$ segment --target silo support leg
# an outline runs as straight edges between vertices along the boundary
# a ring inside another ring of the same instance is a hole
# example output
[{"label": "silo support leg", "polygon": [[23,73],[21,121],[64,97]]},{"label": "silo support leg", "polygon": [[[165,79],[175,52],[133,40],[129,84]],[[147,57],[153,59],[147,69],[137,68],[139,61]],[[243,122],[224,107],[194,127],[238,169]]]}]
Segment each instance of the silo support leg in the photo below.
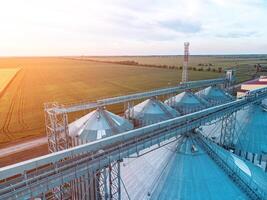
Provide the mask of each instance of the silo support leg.
[{"label": "silo support leg", "polygon": [[110,199],[115,200],[119,200],[121,199],[121,195],[120,176],[120,161],[116,161],[111,163],[106,167],[96,172],[95,177],[96,182],[95,187],[96,200],[104,200]]},{"label": "silo support leg", "polygon": [[119,200],[121,199],[121,194],[120,177],[120,161],[115,161],[109,165],[109,185],[110,199]]},{"label": "silo support leg", "polygon": [[226,115],[222,120],[222,124],[220,140],[220,145],[221,145],[227,148],[232,148],[234,147],[234,143],[236,139],[236,112],[233,113],[228,115]]}]

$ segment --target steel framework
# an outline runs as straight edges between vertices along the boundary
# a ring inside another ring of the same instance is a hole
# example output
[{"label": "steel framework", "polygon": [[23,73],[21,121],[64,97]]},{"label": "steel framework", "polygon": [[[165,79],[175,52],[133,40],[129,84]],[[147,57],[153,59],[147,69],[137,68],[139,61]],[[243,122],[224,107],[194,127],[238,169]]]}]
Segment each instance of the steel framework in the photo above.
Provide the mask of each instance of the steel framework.
[{"label": "steel framework", "polygon": [[97,185],[96,190],[96,199],[103,200],[101,199],[108,200],[108,199],[115,200],[120,200],[121,198],[120,175],[120,161],[115,161],[111,163],[106,167],[99,170],[95,173],[95,177]]},{"label": "steel framework", "polygon": [[48,103],[46,104],[45,105],[45,114],[46,130],[48,141],[48,149],[50,153],[51,153],[63,150],[69,148],[68,125],[68,120],[67,113],[63,112],[57,113],[59,112],[55,112],[55,108],[59,108],[60,106],[56,103]]},{"label": "steel framework", "polygon": [[184,45],[184,60],[183,64],[182,79],[182,83],[184,83],[188,81],[188,69],[189,53],[189,42],[185,42]]},{"label": "steel framework", "polygon": [[[97,174],[99,170],[115,168],[110,164],[155,145],[160,146],[162,143],[177,137],[177,135],[184,134],[197,128],[211,121],[219,119],[226,115],[231,114],[240,109],[267,97],[267,90],[263,89],[258,93],[236,101],[212,107],[193,113],[154,124],[113,136],[91,143],[82,145],[58,152],[37,158],[0,169],[1,176],[0,189],[0,199],[7,199],[16,197],[22,199],[36,197],[46,192],[70,182],[74,180],[78,180],[88,174]],[[96,187],[101,195],[97,196],[102,198],[104,194],[100,191],[105,191],[104,198],[108,198],[111,196],[115,198],[116,190],[109,189],[109,185],[105,183]],[[115,178],[110,178],[109,182],[113,183],[116,182],[115,186],[119,188],[119,177],[115,171]],[[104,170],[103,176],[107,177],[103,179],[107,182],[107,178],[113,176],[109,176],[108,170]],[[89,176],[90,182],[93,182],[92,176]],[[109,193],[105,193],[112,190],[112,195]],[[267,194],[262,194],[265,199]],[[119,167],[116,171],[119,172]]]},{"label": "steel framework", "polygon": [[228,114],[223,117],[222,122],[221,132],[220,139],[220,145],[228,149],[230,149],[228,148],[234,149],[234,143],[236,138],[236,112],[235,112]]}]

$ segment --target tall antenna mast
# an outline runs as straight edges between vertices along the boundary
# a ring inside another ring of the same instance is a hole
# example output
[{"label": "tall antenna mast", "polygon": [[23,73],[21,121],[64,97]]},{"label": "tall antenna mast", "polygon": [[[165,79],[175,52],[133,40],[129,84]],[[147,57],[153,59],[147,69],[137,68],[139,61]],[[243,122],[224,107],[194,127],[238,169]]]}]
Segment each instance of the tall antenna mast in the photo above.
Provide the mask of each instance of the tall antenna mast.
[{"label": "tall antenna mast", "polygon": [[183,83],[188,81],[188,68],[189,52],[189,42],[185,42],[184,45],[184,59],[183,66],[182,77],[182,81]]}]

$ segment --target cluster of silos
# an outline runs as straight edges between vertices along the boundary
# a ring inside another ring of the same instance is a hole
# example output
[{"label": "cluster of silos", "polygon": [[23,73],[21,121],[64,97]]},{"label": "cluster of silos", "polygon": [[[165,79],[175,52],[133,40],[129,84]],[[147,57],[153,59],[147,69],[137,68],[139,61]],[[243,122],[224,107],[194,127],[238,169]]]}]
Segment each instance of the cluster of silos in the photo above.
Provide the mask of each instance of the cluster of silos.
[{"label": "cluster of silos", "polygon": [[234,99],[233,98],[233,97],[220,88],[215,86],[212,86],[208,87],[195,93],[196,95],[202,99],[204,99],[207,103],[208,101],[209,106],[216,105],[228,102]]},{"label": "cluster of silos", "polygon": [[162,121],[190,113],[198,111],[210,106],[230,101],[233,98],[228,94],[218,87],[213,86],[204,89],[201,91],[194,94],[190,91],[186,91],[179,94],[168,99],[163,103],[155,98],[151,98],[144,101],[127,110],[126,112],[131,120],[133,121],[135,126],[139,127],[144,126]]},{"label": "cluster of silos", "polygon": [[[202,96],[201,97],[192,93],[192,92],[187,91],[181,93],[166,100],[164,103],[159,100],[155,98],[151,98],[144,101],[126,110],[127,117],[131,120],[131,122],[124,118],[120,116],[114,114],[108,111],[104,108],[100,107],[77,120],[69,124],[69,135],[71,139],[71,145],[74,146],[95,141],[96,140],[107,137],[127,131],[132,129],[135,127],[140,127],[166,120],[190,113],[203,109],[209,106],[208,100]],[[185,145],[188,151],[199,151],[197,146],[193,145]],[[163,155],[162,160],[163,168],[166,163],[165,162],[170,158],[171,154],[169,156]],[[155,172],[160,175],[162,165],[159,165],[159,168],[154,170]],[[77,185],[79,189],[83,187],[79,184],[80,180],[78,180],[72,185]],[[126,171],[130,172],[129,167]],[[144,166],[144,163],[140,164]]]},{"label": "cluster of silos", "polygon": [[140,127],[140,126],[144,126],[162,121],[170,119],[176,117],[180,116],[180,113],[158,100],[153,98],[150,98],[136,105],[132,108],[128,108],[132,110],[131,111],[127,110],[126,112],[131,114],[129,116],[133,121],[135,126]]},{"label": "cluster of silos", "polygon": [[104,108],[100,107],[70,124],[69,125],[69,134],[72,141],[72,146],[74,146],[94,141],[106,137],[123,132],[133,129],[134,126],[139,127],[148,125],[173,118],[186,114],[198,111],[214,104],[226,102],[232,99],[230,95],[229,95],[219,88],[212,86],[205,89],[194,94],[188,91],[183,92],[166,100],[164,103],[155,98],[148,99],[132,107],[125,111],[128,117],[133,123],[133,124],[126,119],[108,111]]},{"label": "cluster of silos", "polygon": [[133,129],[134,126],[139,127],[148,125],[169,119],[180,116],[179,112],[158,100],[153,98],[144,101],[134,106],[130,111],[126,109],[126,113],[130,113],[129,117],[133,123],[122,117],[114,114],[108,111],[104,108],[100,107],[75,121],[69,124],[69,134],[71,141],[72,146],[76,146],[82,144],[95,141],[96,140]]}]

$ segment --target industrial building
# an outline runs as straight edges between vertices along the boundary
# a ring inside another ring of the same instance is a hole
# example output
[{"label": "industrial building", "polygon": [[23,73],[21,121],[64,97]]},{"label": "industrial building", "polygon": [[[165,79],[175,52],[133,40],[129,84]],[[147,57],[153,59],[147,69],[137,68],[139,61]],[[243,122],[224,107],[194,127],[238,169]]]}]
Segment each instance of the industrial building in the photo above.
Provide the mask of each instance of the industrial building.
[{"label": "industrial building", "polygon": [[237,98],[239,98],[245,95],[246,93],[247,92],[251,90],[258,89],[262,88],[267,87],[267,78],[266,76],[262,76],[259,78],[254,80],[248,81],[244,83],[241,84],[240,88],[237,92]]}]

